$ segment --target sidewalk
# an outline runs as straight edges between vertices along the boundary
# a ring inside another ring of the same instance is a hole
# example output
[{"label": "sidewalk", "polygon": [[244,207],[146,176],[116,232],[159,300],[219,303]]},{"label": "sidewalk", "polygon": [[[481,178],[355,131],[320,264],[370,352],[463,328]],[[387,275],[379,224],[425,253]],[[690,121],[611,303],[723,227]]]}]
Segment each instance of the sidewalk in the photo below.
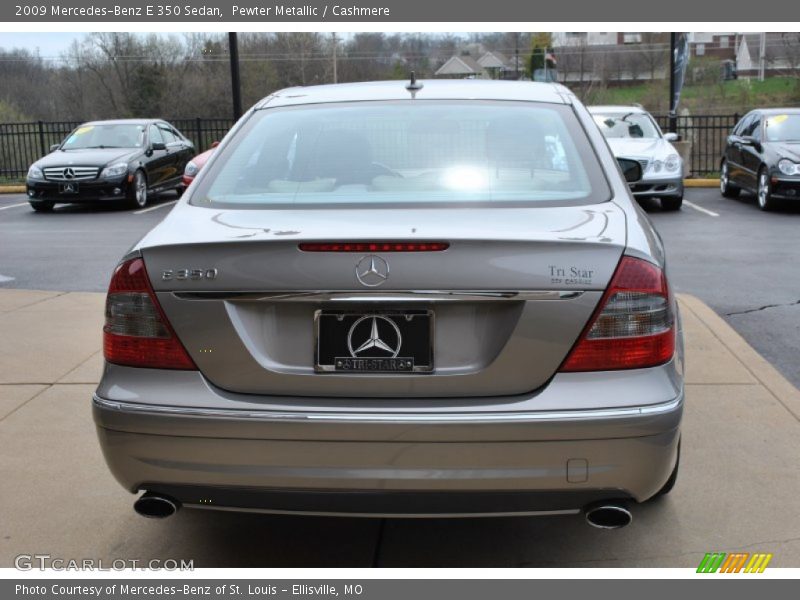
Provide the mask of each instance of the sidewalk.
[{"label": "sidewalk", "polygon": [[265,566],[415,566],[599,566],[696,567],[707,551],[773,552],[771,567],[800,565],[800,393],[707,306],[692,296],[680,296],[687,346],[687,396],[680,475],[674,492],[663,501],[634,507],[634,522],[630,527],[608,533],[587,527],[579,517],[520,519],[390,520],[382,528],[379,520],[286,517],[185,510],[165,521],[144,520],[132,511],[133,496],[122,490],[107,471],[97,444],[89,402],[102,368],[101,339],[104,294],[0,290],[0,516],[0,567],[12,567],[15,555],[41,553],[66,559],[148,559],[155,558],[194,559],[196,567]]}]

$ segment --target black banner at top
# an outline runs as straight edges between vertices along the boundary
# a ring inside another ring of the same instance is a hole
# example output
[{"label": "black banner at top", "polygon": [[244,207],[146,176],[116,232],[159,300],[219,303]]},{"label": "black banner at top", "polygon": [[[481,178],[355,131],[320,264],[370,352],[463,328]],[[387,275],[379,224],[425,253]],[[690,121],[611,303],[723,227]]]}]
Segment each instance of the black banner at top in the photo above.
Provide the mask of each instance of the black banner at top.
[{"label": "black banner at top", "polygon": [[[580,3],[524,2],[517,0],[359,0],[324,1],[214,0],[17,0],[0,5],[0,19],[4,22],[251,22],[354,22],[377,23],[418,22],[450,23],[525,22],[569,22],[578,18],[583,22],[700,22],[717,23],[720,19],[720,3],[712,0],[673,0],[661,3],[644,2],[640,0],[607,0]],[[761,0],[754,15],[751,4],[740,0],[725,0],[725,21],[735,22],[774,21],[777,14],[783,23],[798,20],[800,6],[780,0]]]}]

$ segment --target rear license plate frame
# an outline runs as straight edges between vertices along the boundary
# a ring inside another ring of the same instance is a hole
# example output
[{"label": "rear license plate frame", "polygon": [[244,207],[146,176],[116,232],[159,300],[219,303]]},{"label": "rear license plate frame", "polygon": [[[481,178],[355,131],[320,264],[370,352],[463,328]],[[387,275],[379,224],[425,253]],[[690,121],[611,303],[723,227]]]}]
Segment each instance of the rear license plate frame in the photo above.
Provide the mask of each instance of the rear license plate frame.
[{"label": "rear license plate frame", "polygon": [[[425,309],[344,310],[338,309],[319,309],[314,312],[314,370],[319,373],[367,375],[408,374],[432,373],[434,369],[434,334],[435,314],[433,310]],[[358,356],[356,340],[351,338],[360,333],[366,343],[370,342],[372,325],[370,318],[378,318],[379,338],[390,337],[394,328],[400,340],[392,338],[385,341],[391,346],[384,356],[375,356],[375,351],[367,355]],[[335,334],[326,332],[325,321],[332,318],[336,319],[340,335],[346,328],[345,339],[331,343],[340,347],[338,352],[327,346],[327,336]],[[410,324],[416,319],[421,319],[412,325],[417,332],[424,331],[427,339],[416,339],[410,344],[402,337],[413,333]],[[389,354],[398,343],[394,356]],[[388,325],[387,320],[393,322],[397,328]],[[369,333],[364,337],[365,327]],[[357,323],[361,326],[355,331]]]}]

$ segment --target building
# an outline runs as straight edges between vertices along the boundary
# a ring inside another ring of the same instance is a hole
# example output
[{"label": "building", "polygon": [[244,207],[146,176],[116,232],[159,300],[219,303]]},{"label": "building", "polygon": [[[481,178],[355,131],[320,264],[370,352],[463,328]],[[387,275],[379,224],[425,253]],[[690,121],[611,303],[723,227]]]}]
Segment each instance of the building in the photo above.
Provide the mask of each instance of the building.
[{"label": "building", "polygon": [[764,76],[796,76],[800,70],[800,33],[754,33],[741,35],[739,41],[735,57],[739,77],[758,77],[763,62]]}]

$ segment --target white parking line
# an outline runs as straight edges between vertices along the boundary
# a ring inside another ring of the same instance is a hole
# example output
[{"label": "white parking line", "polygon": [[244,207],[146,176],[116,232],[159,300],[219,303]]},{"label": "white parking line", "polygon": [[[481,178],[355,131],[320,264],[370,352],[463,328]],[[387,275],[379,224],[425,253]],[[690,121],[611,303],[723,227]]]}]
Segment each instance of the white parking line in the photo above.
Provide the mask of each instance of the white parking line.
[{"label": "white parking line", "polygon": [[709,215],[713,217],[719,217],[720,214],[704,208],[684,199],[683,204],[688,206],[698,211]]},{"label": "white parking line", "polygon": [[174,200],[168,202],[147,208],[140,210],[136,211],[132,214],[142,214],[162,208],[168,206],[175,204],[178,200]]},{"label": "white parking line", "polygon": [[28,206],[28,205],[29,204],[27,202],[16,204],[5,206],[0,207],[0,210],[4,210],[12,208],[24,206]]}]

